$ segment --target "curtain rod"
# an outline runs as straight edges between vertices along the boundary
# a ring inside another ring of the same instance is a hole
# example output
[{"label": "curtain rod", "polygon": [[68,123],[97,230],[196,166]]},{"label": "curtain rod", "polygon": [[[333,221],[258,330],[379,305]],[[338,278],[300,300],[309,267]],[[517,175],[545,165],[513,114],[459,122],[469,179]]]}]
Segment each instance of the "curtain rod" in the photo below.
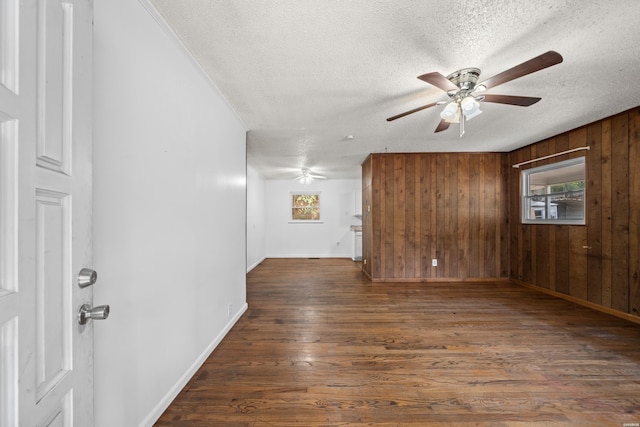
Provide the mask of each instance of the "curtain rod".
[{"label": "curtain rod", "polygon": [[539,161],[558,156],[578,151],[583,150],[588,150],[591,148],[588,146],[583,146],[585,147],[581,147],[572,149],[558,153],[553,154],[534,159],[512,165],[513,168],[518,168],[523,165]]}]

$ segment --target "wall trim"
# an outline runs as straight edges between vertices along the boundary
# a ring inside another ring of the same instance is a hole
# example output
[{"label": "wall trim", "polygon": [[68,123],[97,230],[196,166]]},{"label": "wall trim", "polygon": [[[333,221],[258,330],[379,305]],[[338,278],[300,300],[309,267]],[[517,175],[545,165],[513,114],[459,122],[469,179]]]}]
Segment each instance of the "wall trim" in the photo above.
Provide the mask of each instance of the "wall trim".
[{"label": "wall trim", "polygon": [[177,396],[187,384],[193,376],[217,347],[231,329],[248,309],[248,305],[246,302],[242,307],[227,324],[224,328],[194,362],[176,383],[158,403],[139,425],[141,427],[152,427]]},{"label": "wall trim", "polygon": [[512,283],[537,291],[556,297],[563,299],[588,308],[626,320],[639,324],[640,324],[640,317],[627,313],[622,312],[608,307],[606,307],[568,295],[562,293],[515,279],[509,279]]},{"label": "wall trim", "polygon": [[266,258],[267,257],[262,257],[262,258],[247,268],[247,274],[263,262]]},{"label": "wall trim", "polygon": [[269,255],[265,258],[306,258],[331,258],[344,259],[348,259],[352,260],[352,254],[281,254],[279,255]]},{"label": "wall trim", "polygon": [[508,283],[509,279],[505,277],[482,277],[478,278],[468,277],[464,278],[452,277],[438,277],[416,278],[376,278],[372,279],[365,271],[362,272],[374,283],[480,283],[495,282]]},{"label": "wall trim", "polygon": [[223,93],[217,86],[210,76],[206,73],[202,66],[197,60],[191,51],[183,42],[164,18],[157,10],[149,0],[138,0],[143,7],[169,37],[169,39],[175,43],[188,59],[202,75],[206,81],[210,83],[212,87],[216,91],[243,126],[246,132],[248,128],[246,124],[239,115],[235,109]]}]

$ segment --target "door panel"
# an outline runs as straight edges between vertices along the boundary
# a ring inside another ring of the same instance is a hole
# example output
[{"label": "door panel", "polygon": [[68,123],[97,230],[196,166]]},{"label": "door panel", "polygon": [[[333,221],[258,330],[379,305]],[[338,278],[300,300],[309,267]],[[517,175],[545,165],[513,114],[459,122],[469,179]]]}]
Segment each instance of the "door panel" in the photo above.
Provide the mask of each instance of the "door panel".
[{"label": "door panel", "polygon": [[19,74],[18,45],[19,0],[3,0],[0,3],[0,85],[16,94],[18,93],[18,76]]},{"label": "door panel", "polygon": [[72,312],[71,299],[71,283],[73,282],[70,269],[71,263],[71,210],[70,195],[56,192],[39,189],[36,192],[36,306],[35,314],[36,330],[36,397],[38,401],[54,388],[70,371],[72,364],[72,356],[70,350],[73,317],[66,315]]},{"label": "door panel", "polygon": [[19,369],[19,321],[20,303],[18,291],[18,205],[18,135],[19,117],[22,111],[22,105],[17,94],[17,76],[18,68],[16,43],[18,39],[15,15],[18,9],[17,1],[1,1],[0,6],[0,91],[0,427],[16,426],[18,421]]},{"label": "door panel", "polygon": [[85,303],[92,304],[92,288],[79,288],[75,278],[82,267],[92,267],[91,212],[91,86],[92,0],[2,0],[0,5],[0,185],[0,341],[0,426],[93,426],[92,356],[93,324],[78,325],[78,308]]},{"label": "door panel", "polygon": [[41,0],[38,10],[38,84],[37,165],[69,175],[71,170],[72,134],[73,125],[72,106],[74,44],[72,39],[74,27],[74,8],[71,3],[58,0]]}]

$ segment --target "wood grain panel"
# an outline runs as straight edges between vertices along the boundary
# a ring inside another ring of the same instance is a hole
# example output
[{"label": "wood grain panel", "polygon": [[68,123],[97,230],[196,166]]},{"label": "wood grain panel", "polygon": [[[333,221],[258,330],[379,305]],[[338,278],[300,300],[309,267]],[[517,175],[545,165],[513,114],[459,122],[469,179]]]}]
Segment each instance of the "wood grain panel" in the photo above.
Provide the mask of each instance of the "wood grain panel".
[{"label": "wood grain panel", "polygon": [[[498,213],[496,220],[499,225],[499,235],[494,238],[499,242],[500,252],[500,257],[496,259],[496,269],[499,273],[499,277],[509,277],[510,246],[509,233],[509,197],[505,198],[505,193],[508,197],[509,183],[509,174],[506,172],[511,168],[508,162],[508,156],[500,156],[500,162],[496,164],[496,175],[500,177],[499,185],[496,189],[496,200],[499,204]],[[507,218],[506,222],[503,218]]]},{"label": "wood grain panel", "polygon": [[[586,286],[587,268],[587,239],[586,227],[581,226],[569,227],[569,245],[570,249],[569,256],[569,289],[570,295],[586,300],[587,298],[587,290]],[[587,145],[587,130],[585,126],[569,133],[569,149],[579,148]],[[567,155],[566,158],[572,158],[582,156],[585,152],[576,152]]]},{"label": "wood grain panel", "polygon": [[405,204],[406,200],[405,187],[405,158],[401,155],[393,156],[393,181],[394,185],[393,194],[393,225],[392,229],[393,249],[393,272],[392,277],[405,278],[405,249],[407,245],[407,237],[405,233],[406,223],[406,209]]},{"label": "wood grain panel", "polygon": [[470,243],[468,248],[469,252],[469,266],[468,271],[470,277],[481,277],[480,266],[480,262],[482,255],[480,251],[480,242],[481,238],[480,231],[480,227],[476,225],[481,217],[480,200],[482,196],[481,193],[480,170],[481,165],[476,161],[472,161],[470,157],[469,168],[469,235]]},{"label": "wood grain panel", "polygon": [[[557,260],[555,256],[556,240],[556,235],[557,227],[551,227],[547,228],[548,242],[548,246],[546,252],[548,253],[549,277],[549,284],[548,289],[554,291],[556,290]],[[549,141],[549,153],[557,153],[556,146],[556,138],[551,138]]]},{"label": "wood grain panel", "polygon": [[[549,288],[549,273],[550,255],[547,250],[549,238],[548,235],[548,225],[534,225],[531,229],[532,240],[531,263],[532,274],[531,275],[531,280],[536,283],[545,288]],[[531,158],[543,157],[551,154],[549,150],[549,141],[543,141],[531,147]],[[544,160],[535,164],[536,167],[551,163],[551,159]]]},{"label": "wood grain panel", "polygon": [[[371,163],[373,201],[371,230],[365,225],[364,234],[372,239],[371,278],[375,281],[422,281],[440,279],[462,279],[507,276],[509,259],[506,186],[507,155],[498,153],[410,153],[371,154],[363,165]],[[430,261],[435,258],[439,265],[433,268]]]},{"label": "wood grain panel", "polygon": [[500,230],[499,215],[501,202],[498,200],[503,196],[498,193],[499,183],[501,175],[498,168],[502,163],[500,158],[495,156],[485,157],[485,172],[484,176],[485,200],[484,211],[482,217],[484,224],[485,235],[481,237],[485,244],[484,269],[483,277],[498,277],[500,273],[496,262],[500,255],[498,246],[496,244],[496,236],[499,236]]},{"label": "wood grain panel", "polygon": [[601,237],[602,259],[602,306],[610,308],[611,306],[612,252],[611,254],[613,238],[612,233],[612,198],[611,194],[612,186],[611,141],[611,119],[602,120],[601,151],[601,198],[602,204],[601,229],[602,233]]},{"label": "wood grain panel", "polygon": [[470,257],[470,232],[469,185],[469,154],[461,154],[457,156],[457,162],[456,166],[458,179],[456,208],[457,216],[457,233],[451,233],[455,237],[458,244],[457,259],[457,274],[461,277],[470,277],[470,265],[480,260]]},{"label": "wood grain panel", "polygon": [[[509,246],[511,250],[509,252],[509,277],[522,280],[522,273],[520,270],[523,264],[518,260],[518,256],[523,253],[523,244],[519,231],[520,223],[519,219],[521,214],[520,199],[521,186],[519,176],[519,169],[509,167],[509,179],[508,183],[509,195]],[[523,149],[509,155],[509,165],[522,162]]]},{"label": "wood grain panel", "polygon": [[[378,277],[382,276],[382,267],[384,264],[384,252],[380,250],[374,250],[374,245],[380,245],[383,240],[382,230],[384,229],[384,207],[385,187],[382,179],[384,176],[384,163],[381,162],[371,163],[372,177],[372,186],[373,198],[368,215],[371,217],[372,227],[367,233],[373,233],[371,245],[370,268],[372,277]],[[377,215],[373,215],[373,206],[378,206],[380,211]],[[367,228],[363,228],[363,236],[364,232]]]},{"label": "wood grain panel", "polygon": [[411,174],[411,179],[407,181],[407,207],[408,205],[407,214],[409,215],[406,220],[407,223],[409,244],[411,245],[407,253],[410,258],[408,265],[407,277],[420,277],[421,269],[421,258],[420,253],[421,249],[420,238],[420,228],[421,224],[420,217],[421,193],[419,190],[419,185],[421,173],[421,165],[419,156],[413,156],[407,160],[413,163],[409,170],[413,170],[413,174]]},{"label": "wood grain panel", "polygon": [[446,172],[444,157],[438,157],[436,160],[436,180],[435,184],[437,193],[436,208],[436,250],[434,258],[438,259],[438,265],[436,268],[436,277],[439,278],[445,277],[444,270],[446,263],[446,259],[445,254],[446,244],[445,240],[446,236],[445,224],[447,213],[447,194],[445,194]]},{"label": "wood grain panel", "polygon": [[640,316],[640,169],[640,108],[629,112],[629,132],[630,136],[629,153],[629,181],[630,195],[629,218],[629,260],[631,261],[629,265],[629,284],[630,306],[630,313]]},{"label": "wood grain panel", "polygon": [[629,205],[629,136],[628,113],[623,113],[612,118],[612,162],[615,166],[612,171],[612,192],[616,212],[612,218],[612,232],[616,242],[612,249],[612,258],[615,264],[612,276],[612,308],[625,312],[629,312]]},{"label": "wood grain panel", "polygon": [[420,194],[420,232],[419,236],[420,248],[420,277],[432,278],[431,263],[432,254],[435,250],[433,243],[435,240],[434,229],[432,225],[435,221],[435,191],[432,190],[432,171],[431,158],[423,155],[418,156],[419,166],[419,175],[418,188],[415,193]]},{"label": "wood grain panel", "polygon": [[[589,146],[589,150],[556,157],[551,161],[559,161],[584,155],[586,159],[587,174],[587,220],[585,226],[549,225],[522,225],[516,200],[520,201],[519,188],[519,173],[509,173],[510,221],[510,277],[543,288],[549,289],[596,306],[638,316],[640,308],[640,230],[640,177],[638,171],[640,160],[640,107],[622,113],[509,153],[509,163],[515,163],[532,159],[534,154],[557,153],[574,147]],[[543,254],[545,250],[550,256]]]},{"label": "wood grain panel", "polygon": [[588,196],[586,205],[587,237],[587,280],[587,301],[602,305],[602,193],[600,189],[602,184],[602,126],[599,121],[587,127],[587,144],[590,148],[589,159],[586,163],[586,189]]},{"label": "wood grain panel", "polygon": [[569,294],[583,300],[587,300],[587,259],[585,247],[587,243],[587,232],[586,227],[582,226],[569,227]]}]

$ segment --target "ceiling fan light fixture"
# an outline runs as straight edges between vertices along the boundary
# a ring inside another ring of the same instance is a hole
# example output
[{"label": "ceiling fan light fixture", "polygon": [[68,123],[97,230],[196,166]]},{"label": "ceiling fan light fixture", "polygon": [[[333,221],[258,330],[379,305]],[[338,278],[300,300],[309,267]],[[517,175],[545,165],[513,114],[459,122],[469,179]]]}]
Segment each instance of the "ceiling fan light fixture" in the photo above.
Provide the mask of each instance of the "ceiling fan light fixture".
[{"label": "ceiling fan light fixture", "polygon": [[447,93],[449,100],[430,103],[388,118],[387,121],[392,121],[437,105],[447,104],[440,114],[441,120],[436,128],[435,133],[448,129],[450,123],[460,123],[460,137],[464,134],[464,122],[482,113],[479,103],[483,101],[493,103],[513,105],[527,107],[538,102],[540,98],[521,96],[497,95],[482,95],[486,90],[563,62],[562,56],[554,51],[549,51],[495,75],[478,84],[481,69],[475,68],[464,68],[450,74],[446,77],[438,72],[431,72],[418,76],[419,79],[436,87]]},{"label": "ceiling fan light fixture", "polygon": [[314,181],[319,180],[326,179],[326,176],[314,174],[312,172],[309,168],[301,168],[301,174],[295,178],[293,180],[297,181],[302,184],[309,184]]},{"label": "ceiling fan light fixture", "polygon": [[467,120],[471,119],[475,117],[481,113],[480,106],[479,102],[471,96],[466,96],[461,102],[461,108],[462,112]]},{"label": "ceiling fan light fixture", "polygon": [[452,123],[457,123],[459,119],[460,114],[460,110],[459,106],[457,102],[449,102],[446,106],[442,111],[440,115],[442,119]]},{"label": "ceiling fan light fixture", "polygon": [[483,92],[487,90],[487,87],[485,85],[481,84],[480,84],[476,86],[475,87],[473,91],[475,93],[479,93]]},{"label": "ceiling fan light fixture", "polygon": [[304,184],[309,184],[313,181],[313,177],[310,174],[310,169],[306,168],[302,168],[301,173],[302,171],[301,183]]}]

